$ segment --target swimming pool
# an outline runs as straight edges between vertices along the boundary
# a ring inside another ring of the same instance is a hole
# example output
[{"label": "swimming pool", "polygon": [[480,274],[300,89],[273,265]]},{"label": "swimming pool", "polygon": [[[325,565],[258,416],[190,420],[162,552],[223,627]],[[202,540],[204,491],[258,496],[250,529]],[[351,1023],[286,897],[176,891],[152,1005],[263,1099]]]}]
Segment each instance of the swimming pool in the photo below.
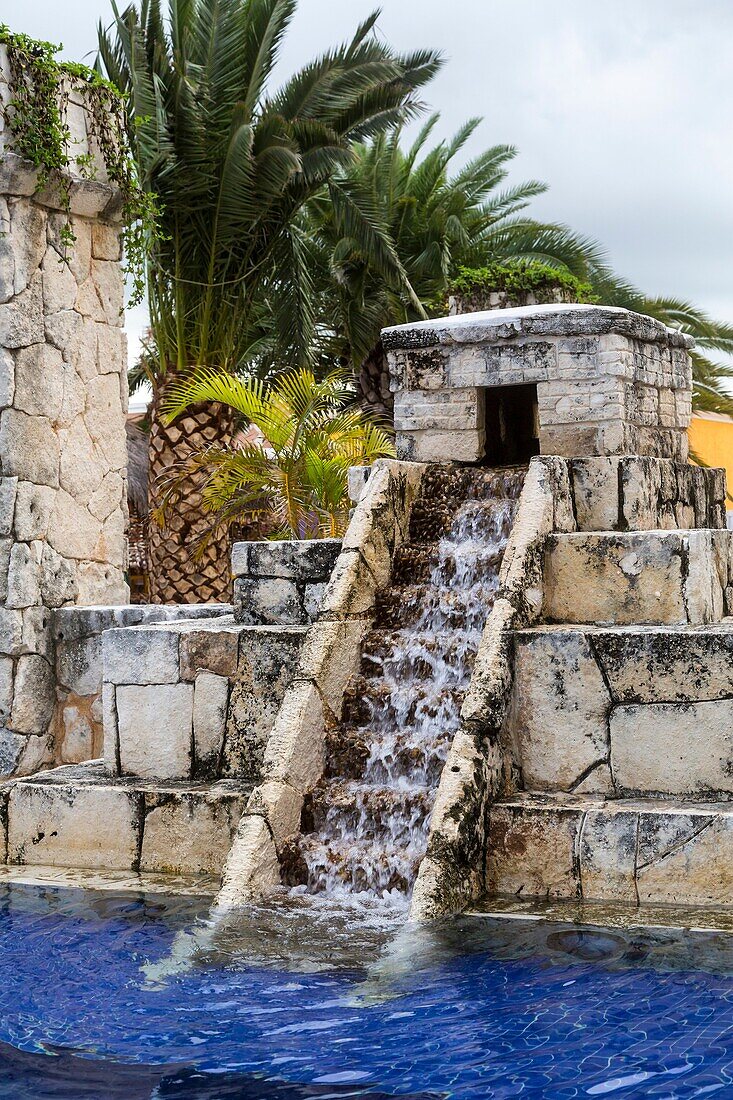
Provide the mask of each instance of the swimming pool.
[{"label": "swimming pool", "polygon": [[[361,915],[273,906],[207,939],[206,900],[12,885],[0,886],[0,1097],[265,1098],[290,1099],[394,1096],[428,1098],[649,1096],[653,1097],[733,1096],[733,937],[714,933],[600,931],[553,923],[462,918],[423,930],[406,928],[388,910]],[[175,952],[185,957],[197,926],[204,946],[181,966],[159,966]]]}]

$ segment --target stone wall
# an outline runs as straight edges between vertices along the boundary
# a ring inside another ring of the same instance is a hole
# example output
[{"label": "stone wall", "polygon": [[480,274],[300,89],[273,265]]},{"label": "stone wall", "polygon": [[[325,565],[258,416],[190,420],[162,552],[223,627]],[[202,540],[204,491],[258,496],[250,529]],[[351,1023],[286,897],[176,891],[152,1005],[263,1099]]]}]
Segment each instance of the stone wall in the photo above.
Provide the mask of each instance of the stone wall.
[{"label": "stone wall", "polygon": [[[499,592],[483,635],[461,714],[461,723],[442,773],[431,818],[429,842],[413,894],[410,916],[420,920],[458,911],[483,892],[490,805],[493,799],[522,786],[522,769],[533,744],[530,711],[536,708],[537,752],[545,745],[544,761],[568,762],[551,739],[562,729],[560,710],[566,705],[575,722],[572,781],[582,783],[587,769],[603,780],[599,747],[605,735],[588,725],[599,713],[596,687],[606,704],[601,671],[585,665],[569,667],[561,678],[551,660],[542,677],[535,666],[519,669],[527,700],[523,710],[515,698],[515,638],[530,637],[548,607],[546,550],[563,539],[584,546],[595,538],[619,543],[618,559],[625,567],[605,586],[606,597],[614,593],[620,610],[629,594],[622,581],[633,585],[639,574],[634,553],[645,531],[663,529],[660,538],[675,543],[647,586],[654,612],[662,602],[686,622],[689,608],[695,618],[706,621],[732,609],[730,586],[733,578],[729,533],[725,529],[725,478],[722,470],[702,469],[662,459],[632,456],[571,459],[552,457],[532,459],[501,568]],[[592,593],[600,580],[591,555],[574,574],[576,580],[565,588],[568,605],[577,616],[583,592]],[[670,560],[681,566],[674,575]],[[635,586],[634,600],[643,597]],[[603,536],[593,532],[623,532]],[[598,722],[607,722],[605,710]],[[568,649],[571,666],[574,649]]]},{"label": "stone wall", "polygon": [[310,540],[243,542],[235,543],[232,552],[232,573],[234,577],[234,613],[236,622],[265,625],[290,624],[307,624],[316,618],[325,589],[341,549],[341,540],[336,539]]},{"label": "stone wall", "polygon": [[381,337],[388,352],[395,409],[398,454],[403,458],[424,461],[480,461],[485,453],[486,389],[529,384],[536,385],[541,454],[568,456],[635,454],[687,460],[687,432],[691,411],[691,383],[690,338],[650,318],[617,308],[575,305],[547,305],[456,316],[385,329]]},{"label": "stone wall", "polygon": [[[90,140],[83,97],[72,91],[68,112],[75,157],[90,152],[96,159],[95,179],[70,178],[71,228],[76,241],[65,248],[61,235],[68,218],[53,187],[36,194],[37,172],[13,153],[7,130],[0,132],[0,590],[0,774],[31,771],[46,757],[46,737],[53,717],[52,610],[66,606],[127,603],[128,589],[125,578],[126,474],[125,416],[127,405],[126,349],[122,325],[123,283],[120,267],[119,194],[108,184],[99,152]],[[0,50],[0,96],[7,102],[8,92]]]},{"label": "stone wall", "polygon": [[53,664],[55,687],[53,718],[45,742],[43,755],[36,766],[71,764],[101,757],[103,749],[102,679],[102,636],[104,631],[162,622],[170,623],[183,619],[189,621],[221,616],[230,610],[226,605],[169,606],[155,605],[125,605],[61,608],[52,613]]}]

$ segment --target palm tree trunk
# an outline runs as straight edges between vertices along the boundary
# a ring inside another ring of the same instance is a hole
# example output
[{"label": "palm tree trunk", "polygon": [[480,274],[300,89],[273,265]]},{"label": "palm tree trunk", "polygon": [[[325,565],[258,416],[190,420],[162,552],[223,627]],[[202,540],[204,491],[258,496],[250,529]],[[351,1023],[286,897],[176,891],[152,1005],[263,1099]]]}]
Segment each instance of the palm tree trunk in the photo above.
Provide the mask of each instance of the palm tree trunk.
[{"label": "palm tree trunk", "polygon": [[386,354],[380,339],[361,364],[358,375],[358,382],[362,397],[362,406],[376,419],[392,424],[394,417],[394,397],[389,388],[389,371]]},{"label": "palm tree trunk", "polygon": [[[163,526],[152,517],[149,526],[150,603],[200,603],[229,600],[231,595],[230,543],[229,532],[213,532],[212,516],[203,510],[200,490],[204,475],[198,471],[182,480],[176,505],[169,509]],[[151,512],[160,506],[162,495],[162,477],[190,455],[213,444],[230,444],[234,436],[235,421],[231,413],[221,405],[211,404],[192,407],[170,424],[164,423],[160,412],[165,387],[160,383],[155,389],[150,411],[149,472],[149,499]],[[200,554],[196,554],[196,545],[203,536],[209,536]]]}]

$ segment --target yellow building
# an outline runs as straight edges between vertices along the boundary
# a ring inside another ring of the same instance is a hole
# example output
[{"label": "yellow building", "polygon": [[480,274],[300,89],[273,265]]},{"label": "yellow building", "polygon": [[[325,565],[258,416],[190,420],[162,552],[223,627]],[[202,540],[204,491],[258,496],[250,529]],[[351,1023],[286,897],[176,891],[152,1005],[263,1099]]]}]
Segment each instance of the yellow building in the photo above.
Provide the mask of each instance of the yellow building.
[{"label": "yellow building", "polygon": [[[694,412],[689,429],[690,449],[707,467],[725,467],[728,493],[733,496],[733,418],[727,415],[710,412]],[[733,515],[733,502],[729,499],[727,503],[729,522],[727,526],[731,527],[731,519]]]}]

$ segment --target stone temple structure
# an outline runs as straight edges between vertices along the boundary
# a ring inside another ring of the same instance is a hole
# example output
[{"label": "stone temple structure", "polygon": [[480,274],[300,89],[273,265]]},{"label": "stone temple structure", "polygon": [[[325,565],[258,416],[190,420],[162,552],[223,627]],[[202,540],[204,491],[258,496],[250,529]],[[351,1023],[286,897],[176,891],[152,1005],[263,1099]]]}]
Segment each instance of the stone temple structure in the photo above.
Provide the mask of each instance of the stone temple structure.
[{"label": "stone temple structure", "polygon": [[[307,877],[328,806],[349,817],[348,796],[375,758],[382,771],[368,837],[354,834],[354,846],[411,896],[411,915],[422,919],[463,909],[483,898],[608,900],[636,907],[659,903],[729,906],[733,901],[733,565],[723,473],[686,462],[691,383],[689,340],[649,318],[597,306],[552,305],[460,316],[391,329],[382,334],[391,365],[399,459],[351,472],[355,510],[343,542],[238,545],[234,552],[235,606],[131,607],[124,574],[126,356],[121,321],[118,197],[104,176],[69,179],[74,245],[66,252],[59,236],[66,215],[0,132],[0,855],[5,876],[136,884],[154,874],[163,887],[217,891],[220,912]],[[398,714],[385,677],[402,649],[427,628],[426,661],[408,651],[415,700],[430,700],[429,669],[450,673],[451,636],[486,599],[462,689],[447,675],[455,722],[442,740],[437,718],[433,741],[399,740],[416,715],[409,698]],[[481,540],[459,534],[483,514],[503,517],[499,553],[479,560]],[[70,103],[75,138],[95,156],[82,97]],[[393,721],[394,749],[379,758],[369,741],[378,722]],[[410,872],[390,875],[408,847],[416,854]],[[402,810],[413,823],[404,843],[395,825]],[[435,555],[449,567],[438,592]],[[382,847],[384,819],[397,848]],[[468,526],[450,527],[458,504]],[[476,585],[461,590],[464,571]]]}]

